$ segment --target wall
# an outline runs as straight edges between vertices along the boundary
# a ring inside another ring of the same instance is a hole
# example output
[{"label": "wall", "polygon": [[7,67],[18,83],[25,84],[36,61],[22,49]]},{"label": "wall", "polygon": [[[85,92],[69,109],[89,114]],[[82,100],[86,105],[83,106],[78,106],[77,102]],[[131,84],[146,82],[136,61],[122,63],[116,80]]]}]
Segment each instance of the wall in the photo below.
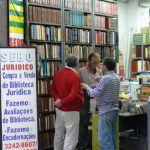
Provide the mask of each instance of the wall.
[{"label": "wall", "polygon": [[127,3],[124,3],[118,2],[118,22],[119,38],[119,49],[123,54],[124,58],[123,56],[124,65],[126,61],[127,42],[127,33],[128,17],[127,10],[128,6],[127,8]]},{"label": "wall", "polygon": [[0,0],[0,46],[7,46],[7,38],[8,40],[7,33],[7,1],[5,0]]},{"label": "wall", "polygon": [[126,77],[130,77],[130,72],[131,64],[130,60],[131,55],[131,51],[132,35],[134,33],[140,32],[140,28],[144,26],[149,26],[149,9],[147,8],[142,8],[138,6],[139,1],[137,0],[129,0],[128,3],[126,3],[118,2],[118,12],[119,18],[118,16],[119,22],[119,48],[122,52],[124,56],[125,73]]}]

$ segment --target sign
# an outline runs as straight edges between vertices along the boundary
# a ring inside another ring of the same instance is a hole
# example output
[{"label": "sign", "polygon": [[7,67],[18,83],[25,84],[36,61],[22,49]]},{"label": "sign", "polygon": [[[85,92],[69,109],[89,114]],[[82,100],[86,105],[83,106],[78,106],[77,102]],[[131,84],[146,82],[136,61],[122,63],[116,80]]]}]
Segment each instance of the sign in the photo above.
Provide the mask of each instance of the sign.
[{"label": "sign", "polygon": [[38,150],[38,145],[37,112],[37,98],[36,67],[36,52],[35,48],[0,48],[1,62],[1,111],[2,133],[2,150]]},{"label": "sign", "polygon": [[9,46],[14,47],[20,47],[24,45],[24,7],[23,0],[9,0]]}]

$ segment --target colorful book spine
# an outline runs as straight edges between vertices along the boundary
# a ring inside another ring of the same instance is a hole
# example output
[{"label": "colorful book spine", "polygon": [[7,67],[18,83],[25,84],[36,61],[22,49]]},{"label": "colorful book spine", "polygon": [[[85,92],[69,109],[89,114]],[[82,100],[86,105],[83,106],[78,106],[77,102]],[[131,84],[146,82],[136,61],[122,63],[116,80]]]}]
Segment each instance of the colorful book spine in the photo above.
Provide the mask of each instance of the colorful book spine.
[{"label": "colorful book spine", "polygon": [[95,31],[95,38],[96,44],[105,44],[103,45],[107,44],[116,45],[118,44],[118,34],[115,32],[111,32],[99,31]]},{"label": "colorful book spine", "polygon": [[33,25],[33,23],[30,27],[31,32],[30,36],[31,40],[38,40],[49,41],[60,42],[61,40],[61,27],[56,27],[52,26],[48,27],[41,25]]},{"label": "colorful book spine", "polygon": [[60,66],[60,63],[58,62],[53,62],[46,61],[42,62],[42,63],[40,71],[40,76],[43,77],[45,76],[48,77],[46,76],[50,77],[54,77],[55,73],[59,70]]},{"label": "colorful book spine", "polygon": [[107,57],[108,58],[116,59],[115,48],[103,47],[97,47],[96,46],[95,51],[100,54],[101,60],[101,61],[105,60],[103,59]]},{"label": "colorful book spine", "polygon": [[76,11],[72,10],[70,11],[65,11],[65,25],[69,25],[82,27],[86,26],[87,27],[91,27],[92,25],[92,16],[89,14],[84,14],[84,13],[80,11]]},{"label": "colorful book spine", "polygon": [[100,14],[117,15],[117,3],[114,3],[102,1],[96,0],[95,3],[95,12]]},{"label": "colorful book spine", "polygon": [[88,46],[83,46],[77,45],[73,46],[65,45],[66,58],[69,54],[74,54],[76,56],[80,59],[87,60],[87,59],[89,55],[92,51],[92,47]]},{"label": "colorful book spine", "polygon": [[83,11],[91,11],[91,5],[92,7],[91,2],[91,0],[65,0],[65,6],[64,4],[65,8],[69,8]]},{"label": "colorful book spine", "polygon": [[[55,110],[54,105],[54,100],[51,96],[51,98],[40,98],[38,99],[39,103],[38,102],[39,107],[37,108],[39,108],[39,112],[41,113],[46,112],[50,112]],[[50,88],[50,87],[51,86],[47,87]]]},{"label": "colorful book spine", "polygon": [[66,42],[81,43],[90,43],[91,41],[91,30],[80,29],[74,28],[65,28],[65,40]]}]

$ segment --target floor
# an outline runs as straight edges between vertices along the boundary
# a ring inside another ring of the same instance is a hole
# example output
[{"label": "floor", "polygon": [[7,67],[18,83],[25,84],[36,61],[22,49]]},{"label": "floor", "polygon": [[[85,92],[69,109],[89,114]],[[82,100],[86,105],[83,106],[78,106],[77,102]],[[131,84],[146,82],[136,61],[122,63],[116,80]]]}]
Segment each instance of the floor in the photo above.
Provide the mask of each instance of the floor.
[{"label": "floor", "polygon": [[147,140],[147,136],[145,135],[136,135],[131,134],[127,135],[120,135],[120,150],[148,150]]}]

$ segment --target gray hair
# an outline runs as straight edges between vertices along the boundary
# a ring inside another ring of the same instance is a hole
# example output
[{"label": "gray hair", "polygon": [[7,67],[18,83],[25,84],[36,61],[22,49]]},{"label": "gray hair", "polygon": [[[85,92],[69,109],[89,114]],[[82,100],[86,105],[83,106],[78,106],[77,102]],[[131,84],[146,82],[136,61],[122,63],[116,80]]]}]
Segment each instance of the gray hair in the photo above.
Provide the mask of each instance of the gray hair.
[{"label": "gray hair", "polygon": [[78,59],[75,55],[71,54],[66,58],[66,63],[68,67],[70,67],[74,68],[78,66],[78,62],[79,60]]}]

